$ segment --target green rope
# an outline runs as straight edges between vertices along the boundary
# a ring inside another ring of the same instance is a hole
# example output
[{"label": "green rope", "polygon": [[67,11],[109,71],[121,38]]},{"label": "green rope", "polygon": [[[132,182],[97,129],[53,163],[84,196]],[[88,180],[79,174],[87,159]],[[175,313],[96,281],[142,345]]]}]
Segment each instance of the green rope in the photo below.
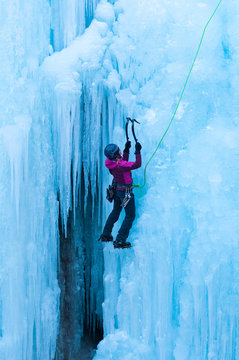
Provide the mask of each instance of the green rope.
[{"label": "green rope", "polygon": [[168,131],[174,119],[183,96],[187,84],[192,71],[196,60],[198,56],[202,43],[206,30],[209,24],[214,16],[220,5],[222,1],[223,0],[220,0],[211,16],[210,17],[205,26],[201,37],[199,45],[197,49],[196,54],[185,82],[179,99],[172,117],[168,125],[168,126],[160,140],[155,150],[147,162],[144,169],[144,182],[142,186],[140,185],[133,185],[136,187],[141,189],[141,193],[142,195],[142,190],[146,184],[146,171],[149,164],[152,159],[155,155],[162,142]]}]

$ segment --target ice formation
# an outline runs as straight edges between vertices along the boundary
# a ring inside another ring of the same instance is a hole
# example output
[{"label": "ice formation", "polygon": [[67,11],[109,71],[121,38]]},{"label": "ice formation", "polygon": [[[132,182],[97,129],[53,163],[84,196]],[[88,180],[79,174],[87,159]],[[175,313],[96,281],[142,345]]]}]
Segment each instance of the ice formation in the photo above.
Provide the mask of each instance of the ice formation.
[{"label": "ice formation", "polygon": [[[73,337],[78,346],[69,341],[68,360],[75,359],[86,326],[94,331],[103,320],[104,339],[100,342],[94,360],[238,359],[238,351],[238,234],[239,230],[238,189],[238,92],[238,28],[239,4],[235,0],[223,1],[209,28],[173,125],[147,171],[147,183],[142,196],[135,190],[137,201],[137,217],[130,236],[133,248],[127,251],[113,250],[111,243],[101,247],[97,239],[110,208],[104,199],[105,187],[111,179],[104,167],[103,148],[110,141],[123,145],[125,116],[134,116],[142,122],[137,134],[143,146],[144,165],[151,155],[170,120],[199,42],[205,24],[217,4],[216,0],[205,1],[131,0],[105,1],[87,0],[67,2],[63,0],[17,1],[9,2],[2,0],[0,6],[0,50],[1,54],[0,81],[1,126],[0,131],[0,228],[1,232],[0,253],[0,358],[5,360],[36,359],[54,359],[58,340],[57,358],[62,359],[61,348],[66,331],[58,332],[62,326],[60,293],[72,298],[70,304]],[[64,270],[59,269],[60,257],[63,265],[68,263],[64,256],[71,256],[74,267],[68,271],[70,290],[66,289]],[[134,177],[135,183],[142,183],[143,171],[139,169]]]}]

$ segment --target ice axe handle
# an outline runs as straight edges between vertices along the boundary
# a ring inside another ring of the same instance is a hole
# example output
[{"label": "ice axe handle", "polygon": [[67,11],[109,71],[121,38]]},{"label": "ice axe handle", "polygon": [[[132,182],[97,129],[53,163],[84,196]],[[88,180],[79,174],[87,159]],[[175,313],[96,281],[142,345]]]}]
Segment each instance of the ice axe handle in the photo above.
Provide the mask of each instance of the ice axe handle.
[{"label": "ice axe handle", "polygon": [[129,120],[130,118],[127,118],[126,127],[126,135],[127,143],[129,140],[128,132],[128,128]]},{"label": "ice axe handle", "polygon": [[138,140],[137,140],[134,129],[134,122],[132,122],[132,130],[133,136],[135,140],[136,144]]}]

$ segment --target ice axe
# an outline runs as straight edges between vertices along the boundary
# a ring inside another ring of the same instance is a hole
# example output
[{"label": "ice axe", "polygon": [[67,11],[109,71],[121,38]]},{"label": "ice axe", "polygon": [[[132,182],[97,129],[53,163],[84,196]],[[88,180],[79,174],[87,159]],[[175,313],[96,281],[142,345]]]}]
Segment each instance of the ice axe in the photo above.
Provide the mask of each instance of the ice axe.
[{"label": "ice axe", "polygon": [[140,124],[136,119],[132,119],[129,117],[127,117],[126,120],[127,120],[126,123],[126,135],[127,141],[129,141],[128,130],[128,126],[130,121],[132,124],[132,131],[135,142],[137,143],[138,141],[135,134],[134,128],[134,124],[135,122],[139,124]]}]

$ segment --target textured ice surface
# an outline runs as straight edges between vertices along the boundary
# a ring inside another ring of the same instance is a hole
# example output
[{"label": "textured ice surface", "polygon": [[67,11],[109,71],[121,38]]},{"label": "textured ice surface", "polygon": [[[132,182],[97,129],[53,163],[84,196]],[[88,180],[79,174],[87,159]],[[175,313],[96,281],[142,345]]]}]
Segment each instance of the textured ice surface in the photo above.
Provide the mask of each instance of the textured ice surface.
[{"label": "textured ice surface", "polygon": [[[97,2],[83,1],[77,2],[78,6],[87,7],[87,20],[82,24],[81,20],[86,16],[81,10],[81,17],[68,7],[68,18],[61,11],[64,2],[32,1],[14,1],[10,3],[3,0],[0,5],[0,103],[1,107],[0,126],[0,295],[0,358],[4,360],[33,359],[51,359],[55,357],[56,342],[59,324],[59,288],[57,280],[57,271],[59,248],[58,217],[59,219],[58,185],[56,169],[60,168],[57,162],[57,151],[54,147],[57,138],[65,128],[60,128],[61,132],[57,134],[53,124],[51,99],[44,96],[52,90],[47,87],[47,80],[42,76],[41,63],[55,49],[68,45],[76,34],[82,31],[84,26],[90,23]],[[57,31],[65,34],[62,43],[57,43]],[[64,15],[64,24],[54,24],[54,18],[61,19]],[[74,13],[74,21],[70,19],[69,11]],[[54,34],[50,37],[50,30],[54,26]],[[72,100],[74,104],[74,89],[72,89]],[[73,24],[77,22],[77,30]],[[58,96],[62,96],[60,88]],[[68,204],[67,194],[64,195]]]},{"label": "textured ice surface", "polygon": [[[138,218],[130,237],[134,247],[128,251],[115,251],[108,245],[104,246],[105,272],[104,276],[105,300],[103,305],[105,338],[100,345],[95,359],[127,359],[133,357],[133,348],[126,352],[123,345],[115,346],[122,335],[122,343],[136,341],[149,347],[154,355],[149,356],[139,349],[137,359],[222,359],[238,357],[238,260],[238,165],[238,89],[236,65],[238,60],[238,40],[232,31],[238,18],[239,8],[237,2],[222,4],[209,28],[185,94],[174,123],[161,148],[148,168],[147,183],[143,198],[137,200]],[[131,1],[130,5],[124,0],[115,3],[115,8],[121,11],[114,29],[115,36],[110,49],[117,60],[117,67],[122,86],[116,95],[142,124],[139,138],[143,145],[144,164],[152,153],[171,117],[194,56],[204,26],[217,2],[202,3],[191,1],[183,5],[179,2],[158,1],[144,2]],[[136,177],[136,183],[143,180]]]},{"label": "textured ice surface", "polygon": [[135,338],[130,339],[127,333],[125,333],[122,331],[116,331],[115,335],[110,334],[104,338],[102,342],[98,346],[97,356],[94,358],[99,360],[110,359],[116,359],[116,358],[124,360],[144,360],[152,358],[153,354],[149,347],[145,344],[141,343],[140,339],[138,340]]},{"label": "textured ice surface", "polygon": [[48,146],[50,137],[48,126],[43,126],[44,112],[39,100],[38,80],[39,65],[48,53],[49,40],[48,33],[50,16],[48,2],[40,1],[36,3],[15,1],[10,3],[6,1],[1,1],[0,8],[0,21],[1,25],[0,38],[0,103],[1,107],[0,126],[0,249],[0,358],[4,360],[13,359],[39,359],[41,354],[42,358],[54,358],[58,322],[58,304],[59,292],[56,276],[58,236],[57,222],[58,208],[51,171],[53,164]]},{"label": "textured ice surface", "polygon": [[[58,197],[60,201],[63,224],[66,234],[68,213],[78,207],[79,189],[85,188],[85,208],[87,203],[87,194],[91,193],[98,212],[96,219],[102,226],[111,205],[103,203],[103,191],[110,178],[103,165],[103,148],[110,141],[122,144],[124,140],[123,124],[126,115],[136,117],[142,123],[136,131],[143,146],[144,165],[154,150],[171,117],[194,56],[204,26],[216,5],[217,0],[203,1],[133,0],[101,1],[96,9],[97,1],[40,1],[36,3],[23,1],[8,2],[3,0],[0,5],[0,51],[1,55],[0,80],[1,125],[0,132],[0,262],[0,359],[54,359],[59,317],[59,290],[57,282],[58,232]],[[147,185],[141,198],[137,194],[137,219],[130,236],[133,249],[113,251],[111,243],[104,246],[104,339],[99,345],[95,359],[129,360],[156,359],[238,359],[238,316],[239,312],[238,251],[239,216],[238,205],[238,142],[239,138],[238,123],[238,60],[238,28],[239,4],[234,0],[223,3],[209,27],[191,78],[174,122],[159,151],[148,168]],[[99,306],[94,287],[99,275],[96,262],[92,272],[92,308]],[[142,183],[143,171],[138,170],[133,180]]]},{"label": "textured ice surface", "polygon": [[89,26],[94,16],[94,12],[97,4],[100,0],[70,0],[72,1],[64,0],[51,0],[51,23],[50,27],[51,35],[51,44],[56,52],[68,46],[76,37],[84,32],[85,28]]}]

